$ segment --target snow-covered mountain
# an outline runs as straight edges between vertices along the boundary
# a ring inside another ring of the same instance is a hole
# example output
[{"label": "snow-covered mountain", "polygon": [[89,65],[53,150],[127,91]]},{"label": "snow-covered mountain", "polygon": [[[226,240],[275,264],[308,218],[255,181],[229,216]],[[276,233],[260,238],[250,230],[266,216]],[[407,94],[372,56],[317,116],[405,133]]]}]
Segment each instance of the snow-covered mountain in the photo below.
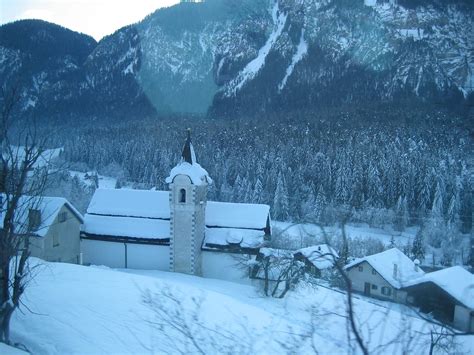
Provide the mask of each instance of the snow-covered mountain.
[{"label": "snow-covered mountain", "polygon": [[[42,112],[34,103],[42,101],[46,113],[57,107],[56,113],[65,114],[73,107],[77,115],[138,117],[155,113],[211,113],[219,115],[250,114],[310,107],[315,105],[419,98],[425,101],[458,102],[474,91],[474,8],[469,0],[350,0],[208,0],[200,3],[185,3],[156,11],[137,24],[123,28],[96,44],[90,43],[88,56],[80,63],[63,56],[53,75],[39,65],[24,89],[24,107]],[[7,25],[0,28],[0,80],[22,70],[20,65],[25,63],[23,52],[3,39]],[[30,54],[29,59],[35,62],[35,55]]]}]

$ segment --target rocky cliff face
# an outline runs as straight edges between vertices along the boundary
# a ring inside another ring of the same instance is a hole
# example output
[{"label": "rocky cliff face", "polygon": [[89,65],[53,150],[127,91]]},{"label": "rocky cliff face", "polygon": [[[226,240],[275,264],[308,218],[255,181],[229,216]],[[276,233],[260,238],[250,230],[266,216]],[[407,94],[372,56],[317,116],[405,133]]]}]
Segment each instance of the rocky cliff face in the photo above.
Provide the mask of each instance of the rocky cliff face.
[{"label": "rocky cliff face", "polygon": [[[49,69],[45,69],[42,60],[30,70],[24,92],[23,107],[41,114],[54,107],[56,114],[101,117],[141,117],[155,113],[187,113],[225,115],[250,114],[324,105],[405,99],[418,99],[435,102],[460,101],[474,91],[474,9],[470,2],[462,0],[402,0],[398,1],[356,0],[209,0],[201,3],[185,3],[155,12],[138,24],[124,28],[96,44],[84,38],[76,41],[87,56],[61,55],[47,61]],[[26,61],[36,63],[37,55],[12,46],[8,41],[0,40],[0,78],[10,78],[14,72],[21,73]],[[0,30],[0,39],[6,37],[4,25]],[[32,32],[31,43],[36,43]]]}]

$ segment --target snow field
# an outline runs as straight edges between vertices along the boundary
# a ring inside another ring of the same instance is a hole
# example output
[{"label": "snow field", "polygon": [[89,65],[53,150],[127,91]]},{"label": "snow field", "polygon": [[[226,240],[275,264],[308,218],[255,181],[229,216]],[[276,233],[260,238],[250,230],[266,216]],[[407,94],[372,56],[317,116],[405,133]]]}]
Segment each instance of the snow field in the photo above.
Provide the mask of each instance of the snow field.
[{"label": "snow field", "polygon": [[[224,352],[270,354],[291,352],[306,353],[313,351],[312,345],[322,353],[345,353],[349,350],[345,314],[345,294],[325,287],[302,286],[283,299],[264,298],[253,286],[166,272],[130,270],[123,271],[104,268],[40,262],[33,258],[32,262],[41,264],[35,277],[26,290],[24,302],[31,311],[16,312],[12,321],[12,336],[14,341],[25,345],[33,354],[116,353],[162,353],[197,352],[196,348],[183,331],[165,324],[161,327],[150,322],[161,323],[154,311],[142,302],[146,292],[178,323],[186,324],[197,345],[205,352],[211,354]],[[414,337],[409,349],[413,354],[427,350],[429,325],[420,319],[407,307],[357,296],[354,301],[358,325],[371,350],[385,345],[384,352],[399,353],[403,351],[409,337]],[[462,337],[463,350],[472,345],[472,338]]]}]

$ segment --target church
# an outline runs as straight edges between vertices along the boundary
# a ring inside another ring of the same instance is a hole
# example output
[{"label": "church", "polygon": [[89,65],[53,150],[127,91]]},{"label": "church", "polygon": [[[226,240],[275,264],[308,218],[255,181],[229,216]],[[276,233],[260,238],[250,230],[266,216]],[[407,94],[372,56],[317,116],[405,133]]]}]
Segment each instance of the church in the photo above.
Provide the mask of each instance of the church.
[{"label": "church", "polygon": [[206,170],[198,164],[191,140],[189,129],[183,149],[181,160],[171,171],[166,181],[169,185],[169,191],[118,189],[97,189],[88,207],[81,233],[81,250],[84,264],[101,265],[116,268],[147,269],[177,272],[206,277],[237,281],[246,280],[249,275],[248,261],[256,257],[260,248],[270,239],[271,233],[269,206],[261,204],[250,204],[207,201],[207,189],[212,180]]}]

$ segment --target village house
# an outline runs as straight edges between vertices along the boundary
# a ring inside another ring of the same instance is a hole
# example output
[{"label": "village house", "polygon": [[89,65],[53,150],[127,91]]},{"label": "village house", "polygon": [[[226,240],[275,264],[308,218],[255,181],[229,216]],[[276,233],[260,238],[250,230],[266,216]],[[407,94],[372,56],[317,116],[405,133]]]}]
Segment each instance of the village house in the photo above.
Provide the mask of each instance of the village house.
[{"label": "village house", "polygon": [[443,322],[451,325],[463,331],[470,332],[474,332],[474,275],[463,268],[458,266],[448,268],[426,274],[405,284],[404,291],[408,293],[407,302],[411,305],[419,307],[420,311],[431,314],[437,319]]},{"label": "village house", "polygon": [[354,291],[363,293],[368,296],[406,304],[417,307],[421,312],[429,314],[440,321],[466,332],[474,332],[474,275],[460,266],[456,266],[428,273],[424,273],[419,267],[417,260],[412,261],[398,249],[394,248],[386,251],[359,259],[347,265],[345,269],[350,280]]},{"label": "village house", "polygon": [[330,246],[326,244],[321,244],[308,247],[297,250],[294,254],[295,259],[302,261],[305,265],[305,271],[317,277],[322,277],[322,271],[333,268],[335,263],[339,257],[337,252]]},{"label": "village house", "polygon": [[97,189],[87,210],[81,235],[81,248],[86,264],[104,265],[117,268],[151,269],[178,272],[213,278],[237,281],[248,279],[249,271],[246,261],[256,254],[269,238],[271,234],[269,206],[261,204],[230,203],[207,201],[207,190],[212,181],[207,172],[197,162],[189,133],[183,149],[181,162],[172,169],[166,181],[169,185],[169,191],[118,189]]},{"label": "village house", "polygon": [[[38,197],[22,196],[19,201],[19,207],[16,214],[15,223],[16,227],[15,232],[29,238],[31,256],[40,258],[47,261],[54,261],[72,263],[80,263],[80,227],[83,221],[83,217],[66,199],[58,197]],[[3,223],[3,217],[0,222]]]},{"label": "village house", "polygon": [[414,262],[397,248],[393,248],[383,252],[358,259],[345,266],[345,270],[351,282],[354,291],[363,293],[368,296],[392,301],[400,303],[406,303],[407,293],[403,288],[408,282],[416,278],[423,276],[424,272],[419,267],[418,262]]}]

